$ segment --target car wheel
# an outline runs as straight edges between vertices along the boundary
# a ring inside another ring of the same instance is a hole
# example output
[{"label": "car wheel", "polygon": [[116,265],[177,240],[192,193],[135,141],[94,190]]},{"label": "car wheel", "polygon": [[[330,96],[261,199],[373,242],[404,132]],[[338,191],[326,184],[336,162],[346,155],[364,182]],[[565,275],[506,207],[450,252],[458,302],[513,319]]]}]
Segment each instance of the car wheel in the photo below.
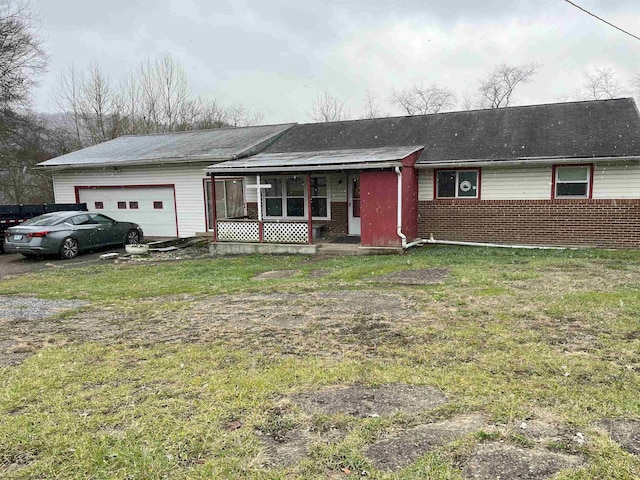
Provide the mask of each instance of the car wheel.
[{"label": "car wheel", "polygon": [[138,231],[134,229],[128,231],[126,236],[125,243],[130,245],[133,244],[139,244],[140,242],[140,235]]},{"label": "car wheel", "polygon": [[64,239],[60,248],[60,257],[63,259],[73,259],[78,255],[79,251],[79,245],[77,240],[71,237],[68,237]]}]

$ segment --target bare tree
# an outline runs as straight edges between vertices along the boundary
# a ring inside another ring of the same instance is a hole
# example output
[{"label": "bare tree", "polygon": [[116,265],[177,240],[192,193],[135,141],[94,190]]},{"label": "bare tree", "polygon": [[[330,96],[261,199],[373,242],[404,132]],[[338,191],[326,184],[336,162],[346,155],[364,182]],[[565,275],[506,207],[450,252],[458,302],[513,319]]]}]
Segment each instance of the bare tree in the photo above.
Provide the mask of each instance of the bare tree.
[{"label": "bare tree", "polygon": [[28,102],[31,89],[37,84],[37,77],[46,69],[47,56],[44,50],[43,42],[36,30],[39,22],[27,3],[18,2],[11,0],[0,0],[0,103],[5,107],[13,105],[24,105]]},{"label": "bare tree", "polygon": [[514,66],[503,63],[495,66],[484,79],[480,79],[478,90],[480,98],[480,106],[484,107],[495,108],[506,107],[510,105],[515,88],[519,85],[529,83],[534,75],[539,71],[540,65],[535,62]]},{"label": "bare tree", "polygon": [[61,76],[59,83],[54,92],[54,98],[58,106],[64,114],[66,124],[70,125],[76,139],[78,148],[98,143],[115,138],[125,131],[123,116],[124,102],[119,93],[112,87],[110,82],[97,63],[92,63],[85,74],[79,73],[73,66]]},{"label": "bare tree", "polygon": [[615,73],[610,67],[598,68],[592,73],[585,73],[580,99],[588,99],[592,100],[609,99],[617,98],[628,94],[627,90],[620,86],[615,77]]},{"label": "bare tree", "polygon": [[60,76],[59,82],[53,92],[53,97],[56,104],[63,113],[66,125],[59,125],[62,130],[69,124],[75,138],[76,148],[80,148],[83,144],[83,130],[81,118],[81,98],[82,80],[81,76],[73,66],[70,66],[67,71]]},{"label": "bare tree", "polygon": [[81,87],[80,115],[84,126],[89,134],[91,139],[91,143],[98,143],[115,138],[121,134],[119,124],[120,113],[117,108],[116,94],[111,87],[109,79],[105,76],[98,65],[94,63],[89,68],[89,75],[84,80]]},{"label": "bare tree", "polygon": [[309,119],[315,122],[330,122],[335,121],[348,120],[351,115],[349,111],[345,106],[345,102],[339,99],[327,90],[326,90],[317,94],[313,102],[312,109],[306,113]]},{"label": "bare tree", "polygon": [[213,100],[205,100],[192,95],[184,70],[170,55],[163,55],[155,59],[148,59],[132,74],[126,78],[115,88],[97,64],[93,64],[83,74],[71,68],[62,76],[55,92],[55,96],[58,107],[64,114],[66,125],[70,125],[77,142],[76,148],[84,147],[126,134],[141,134],[178,131],[226,126],[258,125],[262,120],[261,114],[252,112],[239,102],[226,107]]},{"label": "bare tree", "polygon": [[228,124],[235,127],[257,125],[263,121],[263,115],[258,112],[251,112],[243,105],[236,102],[223,109],[225,119]]},{"label": "bare tree", "polygon": [[364,110],[361,119],[370,119],[379,117],[383,116],[378,104],[376,95],[370,90],[366,90],[364,100]]},{"label": "bare tree", "polygon": [[191,94],[184,70],[170,55],[165,54],[153,60],[148,59],[139,70],[137,77],[138,85],[136,91],[140,96],[138,100],[143,116],[147,121],[147,129],[158,131],[172,131],[179,130],[179,125],[184,124],[183,117]]},{"label": "bare tree", "polygon": [[433,85],[426,87],[415,85],[410,88],[398,91],[394,90],[389,100],[400,107],[409,115],[420,115],[437,113],[455,106],[455,95],[449,88]]}]

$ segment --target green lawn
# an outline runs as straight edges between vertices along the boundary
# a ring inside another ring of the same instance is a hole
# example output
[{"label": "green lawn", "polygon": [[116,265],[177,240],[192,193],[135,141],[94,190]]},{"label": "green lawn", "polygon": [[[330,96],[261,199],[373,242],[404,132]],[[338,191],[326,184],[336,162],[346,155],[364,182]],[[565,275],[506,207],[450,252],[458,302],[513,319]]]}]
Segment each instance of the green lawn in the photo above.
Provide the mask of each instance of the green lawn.
[{"label": "green lawn", "polygon": [[[562,471],[557,479],[640,479],[640,461],[613,442],[598,424],[603,418],[640,418],[640,252],[606,251],[551,251],[428,247],[400,256],[316,258],[259,256],[127,265],[102,265],[81,269],[64,268],[10,279],[0,284],[0,294],[87,300],[92,304],[38,323],[38,335],[17,339],[31,354],[21,364],[0,368],[0,478],[354,478],[366,470],[366,478],[462,479],[461,462],[480,442],[501,440],[521,446],[532,446],[511,427],[533,419],[585,434],[587,443],[558,442],[543,446],[554,451],[577,454],[585,460],[584,468]],[[424,414],[373,418],[310,414],[289,399],[299,393],[352,385],[379,385],[397,383],[440,388],[451,402]],[[441,447],[396,473],[376,469],[365,454],[366,446],[400,429],[468,413],[483,413],[493,426]],[[290,465],[270,466],[264,435],[300,428],[315,432],[304,459]],[[446,268],[448,276],[438,284],[401,285],[378,278],[395,271]],[[255,281],[254,275],[273,270],[294,270],[288,278]],[[12,324],[0,321],[4,337],[11,338]]]}]

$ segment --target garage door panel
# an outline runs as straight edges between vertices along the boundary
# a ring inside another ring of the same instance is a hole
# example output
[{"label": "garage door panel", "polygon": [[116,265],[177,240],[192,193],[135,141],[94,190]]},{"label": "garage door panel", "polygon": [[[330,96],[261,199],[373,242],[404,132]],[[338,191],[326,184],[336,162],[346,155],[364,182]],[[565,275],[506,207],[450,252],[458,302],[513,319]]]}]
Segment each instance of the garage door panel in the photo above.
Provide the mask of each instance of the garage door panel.
[{"label": "garage door panel", "polygon": [[86,203],[89,210],[99,212],[118,220],[138,223],[142,228],[146,236],[177,236],[175,209],[174,191],[173,187],[121,187],[115,188],[101,187],[79,188],[79,200]]}]

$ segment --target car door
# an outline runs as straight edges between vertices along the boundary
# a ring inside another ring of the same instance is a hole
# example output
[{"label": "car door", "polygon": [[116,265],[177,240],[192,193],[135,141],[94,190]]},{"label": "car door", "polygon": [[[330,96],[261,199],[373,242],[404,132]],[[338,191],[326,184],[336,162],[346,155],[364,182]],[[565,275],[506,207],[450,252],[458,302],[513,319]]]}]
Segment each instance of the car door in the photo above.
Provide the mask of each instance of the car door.
[{"label": "car door", "polygon": [[123,226],[111,218],[101,214],[89,214],[91,218],[99,227],[99,231],[103,241],[103,245],[111,245],[124,243],[126,233]]},{"label": "car door", "polygon": [[102,245],[102,239],[98,230],[98,224],[95,223],[88,214],[78,214],[65,221],[73,225],[73,233],[79,243],[81,249],[93,248]]}]

